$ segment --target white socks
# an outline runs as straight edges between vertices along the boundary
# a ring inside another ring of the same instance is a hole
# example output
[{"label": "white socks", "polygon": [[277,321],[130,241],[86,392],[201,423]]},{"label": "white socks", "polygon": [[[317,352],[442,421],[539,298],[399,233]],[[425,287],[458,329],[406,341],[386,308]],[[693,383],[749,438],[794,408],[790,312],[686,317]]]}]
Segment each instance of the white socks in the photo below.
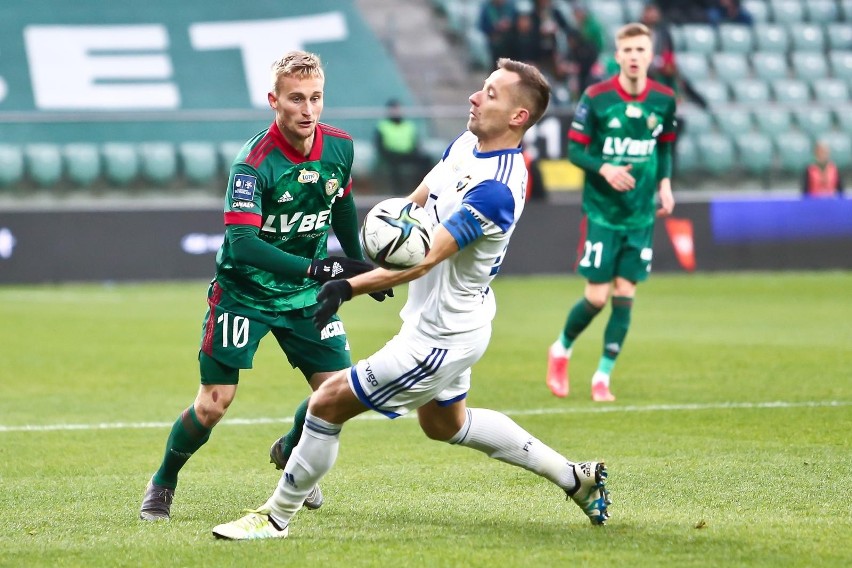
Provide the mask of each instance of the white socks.
[{"label": "white socks", "polygon": [[592,385],[599,383],[602,383],[609,387],[610,381],[610,375],[605,373],[601,371],[596,371],[592,378]]},{"label": "white socks", "polygon": [[557,340],[550,346],[549,351],[552,356],[556,357],[560,357],[571,358],[572,348],[565,348],[560,340]]},{"label": "white socks", "polygon": [[480,408],[467,408],[467,420],[462,428],[449,442],[478,450],[497,460],[521,467],[548,479],[566,491],[571,491],[575,486],[573,463],[531,435],[506,415],[492,410]]},{"label": "white socks", "polygon": [[316,417],[308,411],[301,439],[288,460],[287,464],[276,489],[263,508],[268,508],[273,519],[281,528],[285,527],[293,516],[301,507],[308,494],[322,477],[332,468],[338,454],[341,425],[333,424]]}]

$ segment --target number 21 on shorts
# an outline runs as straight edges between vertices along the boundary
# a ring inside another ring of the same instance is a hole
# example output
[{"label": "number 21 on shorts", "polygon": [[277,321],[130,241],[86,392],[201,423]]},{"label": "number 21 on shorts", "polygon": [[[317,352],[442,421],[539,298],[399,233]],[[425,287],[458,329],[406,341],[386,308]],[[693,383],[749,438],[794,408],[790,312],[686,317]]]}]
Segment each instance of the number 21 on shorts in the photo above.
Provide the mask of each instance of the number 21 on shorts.
[{"label": "number 21 on shorts", "polygon": [[579,263],[580,266],[585,267],[590,267],[599,268],[601,264],[604,242],[593,242],[586,240],[583,246],[583,256]]}]

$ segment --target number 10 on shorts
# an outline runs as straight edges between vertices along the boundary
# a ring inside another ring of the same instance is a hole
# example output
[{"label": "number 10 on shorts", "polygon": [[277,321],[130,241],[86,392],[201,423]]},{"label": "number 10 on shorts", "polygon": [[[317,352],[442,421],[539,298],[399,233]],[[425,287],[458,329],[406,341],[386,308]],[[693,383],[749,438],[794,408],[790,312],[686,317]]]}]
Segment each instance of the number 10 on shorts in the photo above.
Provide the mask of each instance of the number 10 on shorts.
[{"label": "number 10 on shorts", "polygon": [[217,323],[222,324],[222,347],[229,347],[229,331],[230,331],[230,339],[232,347],[241,348],[247,344],[249,337],[249,319],[243,316],[233,316],[231,325],[229,330],[229,321],[231,314],[224,312],[217,319]]}]

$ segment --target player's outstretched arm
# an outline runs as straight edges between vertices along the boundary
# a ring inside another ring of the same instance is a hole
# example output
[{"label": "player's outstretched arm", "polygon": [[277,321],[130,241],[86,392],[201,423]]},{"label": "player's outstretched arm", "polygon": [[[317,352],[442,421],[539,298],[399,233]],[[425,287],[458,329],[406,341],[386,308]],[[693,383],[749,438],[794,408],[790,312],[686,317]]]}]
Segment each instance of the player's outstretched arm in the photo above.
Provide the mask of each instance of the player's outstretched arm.
[{"label": "player's outstretched arm", "polygon": [[424,275],[436,265],[458,251],[459,247],[455,239],[443,225],[438,225],[433,235],[432,248],[424,260],[416,266],[405,270],[395,271],[379,268],[361,274],[349,279],[332,281],[325,283],[317,296],[318,306],[313,319],[314,324],[317,329],[322,329],[343,303],[356,295],[373,293],[407,283]]}]

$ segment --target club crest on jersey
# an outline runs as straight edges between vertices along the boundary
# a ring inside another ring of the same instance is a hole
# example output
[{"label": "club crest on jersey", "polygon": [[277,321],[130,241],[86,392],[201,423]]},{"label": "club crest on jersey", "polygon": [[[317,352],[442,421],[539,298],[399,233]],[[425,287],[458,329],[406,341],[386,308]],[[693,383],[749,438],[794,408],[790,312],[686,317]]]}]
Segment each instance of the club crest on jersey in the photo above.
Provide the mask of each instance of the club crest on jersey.
[{"label": "club crest on jersey", "polygon": [[460,180],[459,180],[456,186],[456,191],[459,192],[465,189],[472,179],[470,175],[467,175]]},{"label": "club crest on jersey", "polygon": [[301,169],[297,181],[303,184],[310,183],[314,183],[318,181],[320,177],[319,172],[314,171],[310,171],[306,169]]},{"label": "club crest on jersey", "polygon": [[336,178],[332,178],[327,181],[325,185],[325,190],[326,194],[330,196],[334,194],[338,191],[340,185],[338,180]]},{"label": "club crest on jersey", "polygon": [[659,123],[659,118],[653,113],[651,113],[647,118],[647,126],[649,130],[654,130],[657,126]]},{"label": "club crest on jersey", "polygon": [[625,108],[625,115],[629,118],[642,118],[642,111],[640,107],[630,104]]},{"label": "club crest on jersey", "polygon": [[252,201],[254,197],[254,193],[257,181],[256,177],[244,174],[235,174],[234,176],[232,188],[232,196],[234,200]]}]

